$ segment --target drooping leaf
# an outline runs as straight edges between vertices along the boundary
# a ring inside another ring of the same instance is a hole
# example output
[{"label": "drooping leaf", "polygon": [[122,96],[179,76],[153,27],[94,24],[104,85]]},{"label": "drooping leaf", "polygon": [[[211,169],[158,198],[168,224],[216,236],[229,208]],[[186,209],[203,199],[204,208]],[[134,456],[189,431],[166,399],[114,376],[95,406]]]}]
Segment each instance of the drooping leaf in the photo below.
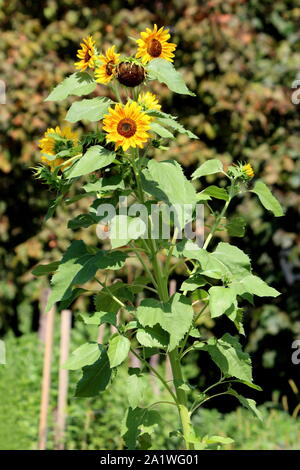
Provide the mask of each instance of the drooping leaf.
[{"label": "drooping leaf", "polygon": [[86,153],[81,157],[68,174],[67,177],[69,179],[82,176],[88,174],[105,167],[111,164],[115,158],[115,153],[99,145],[94,145],[88,149]]},{"label": "drooping leaf", "polygon": [[79,101],[73,103],[67,113],[65,120],[69,122],[77,122],[81,120],[85,120],[93,122],[101,120],[107,112],[109,107],[113,102],[113,101],[106,97],[97,97],[90,99],[86,99]]},{"label": "drooping leaf", "polygon": [[52,279],[52,289],[47,306],[47,312],[56,302],[67,299],[72,295],[72,286],[84,284],[94,277],[98,269],[120,269],[124,264],[126,256],[123,252],[108,252],[103,250],[99,250],[93,254],[89,253],[86,246],[82,240],[77,240],[72,242],[72,243],[64,255],[57,270]]},{"label": "drooping leaf", "polygon": [[261,421],[263,421],[263,418],[261,413],[260,410],[257,409],[255,400],[243,397],[242,395],[238,394],[235,390],[231,389],[227,392],[229,393],[238,399],[242,406],[243,406],[247,409],[252,412],[252,414],[256,417]]},{"label": "drooping leaf", "polygon": [[142,346],[150,348],[161,348],[163,349],[167,347],[169,343],[169,336],[167,332],[162,329],[159,325],[155,325],[153,328],[147,327],[137,329],[136,336],[137,340]]},{"label": "drooping leaf", "polygon": [[210,338],[206,345],[200,344],[198,349],[206,350],[210,355],[212,359],[220,369],[225,376],[226,377],[234,377],[252,383],[252,373],[251,362],[249,354],[242,351],[241,345],[236,338],[227,333],[220,339]]},{"label": "drooping leaf", "polygon": [[147,67],[148,77],[150,80],[156,79],[162,83],[166,84],[169,89],[174,92],[181,94],[185,94],[195,96],[195,94],[188,89],[181,74],[174,68],[173,64],[163,59],[158,58],[153,60],[149,63]]},{"label": "drooping leaf", "polygon": [[242,237],[245,235],[245,231],[246,223],[245,219],[242,217],[237,216],[230,219],[226,224],[226,228],[228,232],[228,234],[232,237]]},{"label": "drooping leaf", "polygon": [[228,201],[229,199],[229,195],[226,189],[218,187],[214,185],[210,185],[212,186],[209,186],[204,190],[198,194],[199,199],[201,195],[204,194],[214,198],[223,200]]},{"label": "drooping leaf", "polygon": [[122,363],[127,357],[130,349],[130,342],[128,338],[118,334],[117,334],[110,339],[107,353],[109,358],[110,366],[111,368],[116,367]]},{"label": "drooping leaf", "polygon": [[92,92],[96,87],[96,83],[92,76],[91,76],[86,72],[76,72],[65,79],[61,83],[56,86],[45,100],[46,101],[60,101],[66,98],[70,95],[75,95],[80,96],[88,94]]},{"label": "drooping leaf", "polygon": [[98,395],[102,391],[106,389],[110,381],[111,375],[111,371],[108,358],[107,353],[103,350],[100,357],[94,364],[87,366],[83,367],[83,375],[77,385],[75,393],[75,397],[90,397]]},{"label": "drooping leaf", "polygon": [[266,209],[271,211],[276,217],[280,217],[284,215],[283,209],[282,208],[279,202],[273,195],[270,190],[265,184],[265,183],[261,181],[257,181],[254,186],[252,190],[252,192],[256,194],[258,197],[261,203]]},{"label": "drooping leaf", "polygon": [[267,296],[272,297],[276,297],[281,294],[275,289],[269,286],[260,278],[252,274],[248,274],[247,276],[242,277],[233,281],[230,287],[232,291],[233,289],[236,294],[241,296],[246,293],[249,293],[261,297]]},{"label": "drooping leaf", "polygon": [[108,192],[114,191],[117,189],[125,189],[124,180],[121,175],[116,175],[110,177],[100,178],[95,182],[84,185],[83,188],[87,193],[91,193],[95,192],[104,194]]},{"label": "drooping leaf", "polygon": [[186,129],[178,122],[176,117],[158,110],[148,110],[147,113],[148,114],[152,116],[156,117],[156,122],[163,125],[171,128],[181,133],[186,135],[190,138],[196,139],[200,139],[197,136],[190,131]]},{"label": "drooping leaf", "polygon": [[102,353],[103,349],[101,345],[95,342],[89,342],[82,345],[70,354],[71,355],[63,366],[66,369],[71,370],[75,370],[83,368],[85,366],[90,365],[94,363],[98,360]]},{"label": "drooping leaf", "polygon": [[217,159],[210,159],[203,163],[192,175],[192,179],[200,178],[200,177],[217,173],[223,171],[223,166],[221,161]]}]

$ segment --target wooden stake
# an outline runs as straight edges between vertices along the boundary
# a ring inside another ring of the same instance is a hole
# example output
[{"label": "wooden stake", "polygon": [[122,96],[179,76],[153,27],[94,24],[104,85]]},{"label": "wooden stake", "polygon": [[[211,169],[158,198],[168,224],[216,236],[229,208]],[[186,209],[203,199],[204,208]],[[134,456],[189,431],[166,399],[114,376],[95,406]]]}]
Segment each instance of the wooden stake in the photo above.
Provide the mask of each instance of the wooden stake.
[{"label": "wooden stake", "polygon": [[45,329],[45,348],[44,353],[43,376],[42,380],[41,401],[40,409],[39,432],[39,439],[38,446],[39,450],[46,450],[47,434],[47,420],[48,414],[49,396],[51,380],[51,366],[52,356],[53,334],[55,311],[54,306],[50,311],[44,314],[46,318]]},{"label": "wooden stake", "polygon": [[55,449],[60,450],[64,450],[64,438],[66,418],[66,411],[68,395],[68,370],[63,369],[63,364],[68,360],[72,314],[70,310],[63,310],[61,313],[60,345],[60,354],[59,373],[58,398],[57,417],[55,435]]}]

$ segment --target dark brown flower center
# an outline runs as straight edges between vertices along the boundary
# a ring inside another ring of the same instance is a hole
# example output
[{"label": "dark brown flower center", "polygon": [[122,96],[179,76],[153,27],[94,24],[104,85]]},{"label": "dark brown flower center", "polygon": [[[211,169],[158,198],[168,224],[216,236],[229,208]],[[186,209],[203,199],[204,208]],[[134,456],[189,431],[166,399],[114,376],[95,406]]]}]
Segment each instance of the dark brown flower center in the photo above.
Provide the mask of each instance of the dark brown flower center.
[{"label": "dark brown flower center", "polygon": [[132,119],[128,118],[124,118],[118,123],[117,130],[119,134],[127,138],[128,138],[134,135],[136,131],[136,124]]},{"label": "dark brown flower center", "polygon": [[91,50],[88,48],[85,53],[84,60],[86,62],[88,62],[90,60],[92,53],[91,55]]},{"label": "dark brown flower center", "polygon": [[144,68],[140,65],[130,62],[121,62],[117,67],[116,71],[117,73],[117,78],[120,83],[128,87],[134,87],[140,85],[144,81],[145,77],[145,72]]},{"label": "dark brown flower center", "polygon": [[148,44],[147,48],[147,52],[153,57],[159,57],[162,51],[162,46],[160,42],[156,39],[151,39]]},{"label": "dark brown flower center", "polygon": [[114,63],[112,59],[111,61],[109,61],[106,65],[106,71],[107,75],[111,76],[113,73]]}]

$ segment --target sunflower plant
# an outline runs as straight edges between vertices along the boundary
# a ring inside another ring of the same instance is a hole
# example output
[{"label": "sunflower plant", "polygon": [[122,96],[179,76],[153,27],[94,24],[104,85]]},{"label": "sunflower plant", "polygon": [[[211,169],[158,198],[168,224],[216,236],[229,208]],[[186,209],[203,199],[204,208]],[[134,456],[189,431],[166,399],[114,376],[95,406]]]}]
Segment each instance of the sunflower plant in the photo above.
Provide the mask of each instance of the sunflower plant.
[{"label": "sunflower plant", "polygon": [[[158,98],[151,91],[152,82],[158,80],[175,93],[194,96],[172,63],[176,46],[171,42],[168,30],[156,26],[152,29],[147,28],[136,41],[138,47],[135,56],[122,56],[113,46],[100,54],[92,37],[84,38],[77,55],[76,71],[53,89],[45,101],[61,101],[70,95],[83,96],[93,92],[99,83],[107,87],[107,95],[74,101],[65,118],[68,123],[76,123],[82,120],[95,123],[95,131],[80,136],[68,126],[49,128],[40,142],[42,164],[35,171],[57,193],[47,216],[52,216],[56,206],[65,200],[71,189],[78,192],[68,203],[86,197],[92,200],[89,212],[81,214],[68,222],[68,227],[74,229],[95,226],[100,246],[88,246],[76,236],[60,261],[34,268],[34,275],[52,274],[52,289],[47,309],[56,304],[59,309],[66,308],[81,295],[93,295],[94,313],[80,313],[81,320],[87,324],[106,326],[103,344],[96,342],[85,343],[72,353],[65,367],[73,370],[82,369],[82,376],[77,385],[75,397],[92,397],[109,388],[120,366],[126,367],[128,355],[134,356],[139,360],[140,368],[128,368],[127,400],[129,406],[123,421],[121,431],[127,448],[151,448],[151,433],[159,432],[160,415],[156,408],[160,406],[175,406],[179,419],[178,429],[173,430],[186,449],[204,449],[230,442],[222,436],[204,436],[194,433],[192,416],[202,405],[215,396],[230,395],[260,418],[254,399],[243,397],[234,385],[260,389],[253,381],[250,356],[242,349],[238,336],[243,335],[243,305],[248,302],[253,303],[256,296],[277,297],[280,293],[253,273],[249,256],[228,241],[215,242],[215,236],[222,230],[222,240],[243,235],[245,226],[240,217],[227,220],[226,212],[233,199],[248,193],[256,194],[264,207],[276,216],[283,215],[281,206],[263,181],[256,180],[251,164],[243,162],[225,168],[220,160],[212,159],[200,164],[189,180],[176,160],[154,159],[152,148],[164,150],[176,132],[193,139],[198,137],[178,122],[177,118],[163,111]],[[182,364],[190,353],[208,354],[220,370],[220,380],[205,390],[199,390],[188,383]],[[169,400],[145,403],[143,392],[146,385],[147,372],[151,372],[169,396]],[[236,335],[225,332],[221,339],[202,329],[203,318],[211,317],[216,323],[221,315],[234,324]],[[131,260],[136,259],[136,275],[133,281],[113,280],[116,272],[122,273]],[[222,187],[211,185],[196,191],[204,176],[222,174],[227,184]],[[170,363],[172,378],[168,381],[161,371],[161,365],[155,367],[150,360],[155,353]],[[175,293],[169,295],[169,282],[174,270],[187,276]]]}]

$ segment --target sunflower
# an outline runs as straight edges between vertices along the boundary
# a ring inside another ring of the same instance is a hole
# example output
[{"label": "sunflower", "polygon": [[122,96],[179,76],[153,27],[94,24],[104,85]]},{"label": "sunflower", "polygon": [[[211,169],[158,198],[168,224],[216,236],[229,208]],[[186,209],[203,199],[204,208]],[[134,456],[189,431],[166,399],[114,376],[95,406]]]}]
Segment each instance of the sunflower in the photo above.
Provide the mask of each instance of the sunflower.
[{"label": "sunflower", "polygon": [[95,66],[95,61],[97,57],[97,53],[95,45],[95,41],[93,40],[92,36],[87,36],[89,37],[84,38],[82,43],[80,43],[81,48],[77,52],[77,57],[81,60],[79,61],[74,63],[76,69],[83,71],[85,71],[88,67],[93,69]]},{"label": "sunflower", "polygon": [[141,33],[141,38],[136,40],[138,46],[138,50],[136,54],[136,58],[141,58],[143,64],[146,64],[153,59],[157,58],[161,58],[171,62],[173,61],[172,57],[174,57],[173,51],[176,49],[176,44],[170,43],[167,42],[170,37],[169,30],[163,27],[158,30],[155,23],[153,30],[146,28],[146,31]]},{"label": "sunflower", "polygon": [[[55,156],[59,152],[63,150],[67,150],[77,145],[78,141],[78,134],[72,131],[70,127],[68,126],[62,129],[58,126],[55,128],[48,128],[45,133],[43,138],[39,140],[39,146],[43,154],[47,154],[41,156],[41,160],[45,163],[50,166],[52,172],[58,166],[64,162],[64,158],[59,158],[61,157],[51,159],[51,157],[49,158],[46,156]],[[65,140],[56,139],[55,136],[63,138]],[[64,166],[67,167],[68,165]]]},{"label": "sunflower", "polygon": [[158,101],[157,96],[150,92],[146,92],[144,93],[140,93],[138,97],[138,102],[141,106],[147,110],[158,110],[158,112],[161,108],[161,106]]},{"label": "sunflower", "polygon": [[245,175],[248,179],[252,179],[254,176],[254,172],[252,167],[250,163],[246,164],[242,166],[242,170]]},{"label": "sunflower", "polygon": [[104,84],[107,84],[113,79],[115,71],[115,67],[118,63],[120,54],[115,53],[115,46],[113,46],[106,51],[105,55],[100,55],[98,58],[103,64],[96,68],[95,72],[96,82]]},{"label": "sunflower", "polygon": [[104,117],[103,124],[103,129],[108,133],[106,137],[107,142],[115,142],[115,149],[121,146],[125,152],[130,147],[142,147],[149,137],[148,131],[150,127],[150,117],[145,114],[140,106],[134,101],[131,102],[127,101],[126,105],[118,104],[113,108],[108,109],[109,114]]}]

